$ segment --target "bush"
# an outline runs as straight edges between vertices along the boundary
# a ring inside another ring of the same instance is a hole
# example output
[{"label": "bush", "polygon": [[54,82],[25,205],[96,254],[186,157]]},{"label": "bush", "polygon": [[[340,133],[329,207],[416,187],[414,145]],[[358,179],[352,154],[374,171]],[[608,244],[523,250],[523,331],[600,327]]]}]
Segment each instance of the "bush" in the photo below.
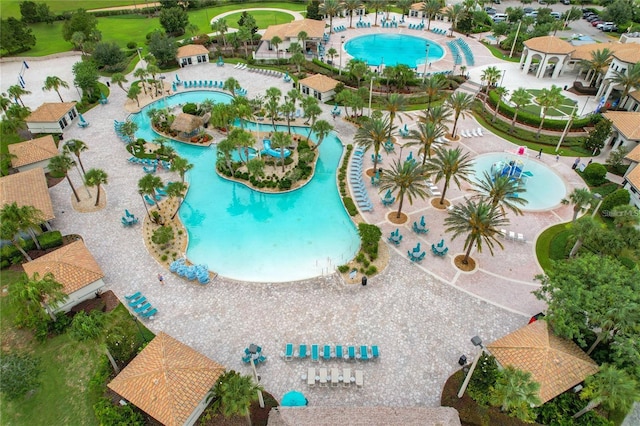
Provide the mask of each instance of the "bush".
[{"label": "bush", "polygon": [[283,178],[278,184],[278,188],[282,190],[286,190],[290,189],[292,184],[291,180],[287,178]]},{"label": "bush", "polygon": [[61,246],[63,243],[62,236],[60,231],[50,231],[42,234],[37,237],[39,243],[43,249],[47,249]]},{"label": "bush", "polygon": [[349,269],[349,266],[347,265],[342,265],[338,266],[338,271],[342,273],[346,273]]},{"label": "bush", "polygon": [[0,392],[9,400],[15,400],[38,387],[40,383],[38,377],[40,372],[39,363],[37,359],[26,353],[22,354],[15,352],[10,353],[0,352]]},{"label": "bush", "polygon": [[132,50],[137,48],[137,43],[134,41],[131,41],[126,44],[127,49]]},{"label": "bush", "polygon": [[382,234],[381,230],[375,225],[363,223],[358,225],[358,230],[361,238],[362,244],[362,250],[370,256],[377,256],[378,248],[378,244]]},{"label": "bush", "polygon": [[107,398],[102,398],[93,406],[95,415],[100,425],[127,425],[132,426],[139,425],[141,426],[145,424],[143,416],[132,408],[131,405],[115,405]]},{"label": "bush", "polygon": [[351,197],[343,197],[342,199],[344,205],[348,212],[351,217],[358,215],[358,211],[356,206]]},{"label": "bush", "polygon": [[607,180],[606,178],[607,170],[605,166],[599,163],[591,163],[585,168],[582,174],[584,178],[589,186],[598,186],[606,182]]},{"label": "bush", "polygon": [[194,103],[187,103],[183,106],[182,111],[187,114],[196,115],[196,113],[198,109],[197,105]]},{"label": "bush", "polygon": [[99,311],[94,311],[89,314],[87,314],[83,311],[76,314],[71,323],[70,334],[74,339],[81,341],[98,337],[101,333],[104,323],[104,315]]},{"label": "bush", "polygon": [[112,67],[125,62],[126,58],[125,54],[115,42],[100,42],[97,43],[93,52],[92,57],[100,68],[101,67],[111,66]]},{"label": "bush", "polygon": [[500,375],[496,362],[494,357],[485,353],[480,357],[474,373],[469,382],[467,390],[469,395],[473,399],[480,405],[485,406],[489,406],[490,391],[495,384]]},{"label": "bush", "polygon": [[600,211],[611,211],[615,207],[621,205],[625,205],[629,204],[630,200],[630,195],[628,190],[621,188],[610,194],[605,197],[602,203]]}]

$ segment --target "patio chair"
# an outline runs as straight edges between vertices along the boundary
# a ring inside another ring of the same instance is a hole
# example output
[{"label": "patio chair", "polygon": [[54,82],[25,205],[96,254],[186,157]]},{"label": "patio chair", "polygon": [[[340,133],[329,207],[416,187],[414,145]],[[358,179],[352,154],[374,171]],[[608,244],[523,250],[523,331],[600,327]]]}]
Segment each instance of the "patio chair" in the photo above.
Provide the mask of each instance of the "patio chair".
[{"label": "patio chair", "polygon": [[323,359],[327,361],[331,359],[331,349],[330,345],[324,345],[323,348],[323,356],[322,354]]},{"label": "patio chair", "polygon": [[509,234],[509,239],[513,240],[514,241],[516,240],[516,236],[514,231],[509,231],[508,236]]},{"label": "patio chair", "polygon": [[478,136],[482,137],[483,135],[482,129],[480,126],[477,130]]},{"label": "patio chair", "polygon": [[521,233],[517,233],[517,241],[523,243],[525,242],[524,235]]},{"label": "patio chair", "polygon": [[362,388],[364,383],[363,372],[362,370],[355,370],[355,381],[356,385],[358,388]]},{"label": "patio chair", "polygon": [[337,359],[342,359],[344,356],[343,350],[343,346],[341,345],[336,345],[335,355]]},{"label": "patio chair", "polygon": [[360,359],[364,361],[365,361],[369,360],[368,347],[365,345],[361,345],[360,348]]},{"label": "patio chair", "polygon": [[135,313],[140,314],[144,313],[146,311],[150,308],[151,308],[151,304],[148,302],[135,309],[134,310]]},{"label": "patio chair", "polygon": [[320,368],[319,371],[319,376],[320,378],[319,383],[321,387],[326,387],[328,384],[328,375],[327,368]]},{"label": "patio chair", "polygon": [[307,382],[308,386],[315,386],[316,378],[316,371],[315,367],[310,367],[308,368],[307,377]]},{"label": "patio chair", "polygon": [[312,344],[311,349],[311,361],[315,362],[319,362],[319,346],[316,344]]},{"label": "patio chair", "polygon": [[139,297],[140,295],[141,297],[141,293],[142,292],[138,291],[132,295],[125,295],[125,297],[127,300],[131,300]]},{"label": "patio chair", "polygon": [[287,343],[286,346],[285,350],[284,357],[286,361],[291,361],[293,357],[293,344],[291,343]]},{"label": "patio chair", "polygon": [[140,316],[144,319],[153,319],[155,315],[158,312],[156,308],[152,308],[152,309],[144,313],[140,314]]},{"label": "patio chair", "polygon": [[302,359],[306,358],[308,356],[307,351],[307,345],[305,344],[300,344],[299,347],[299,358]]},{"label": "patio chair", "polygon": [[242,362],[247,364],[250,363],[251,357],[251,355],[247,355],[243,357],[242,358]]},{"label": "patio chair", "polygon": [[145,201],[150,205],[152,206],[156,204],[154,200],[147,195],[145,193],[144,197]]},{"label": "patio chair", "polygon": [[371,346],[372,358],[375,359],[379,358],[379,348],[377,345],[373,345]]},{"label": "patio chair", "polygon": [[343,382],[343,386],[346,387],[350,386],[351,382],[351,369],[349,368],[343,368],[343,374],[342,372]]},{"label": "patio chair", "polygon": [[348,357],[350,360],[354,360],[356,357],[356,350],[355,346],[348,346]]}]

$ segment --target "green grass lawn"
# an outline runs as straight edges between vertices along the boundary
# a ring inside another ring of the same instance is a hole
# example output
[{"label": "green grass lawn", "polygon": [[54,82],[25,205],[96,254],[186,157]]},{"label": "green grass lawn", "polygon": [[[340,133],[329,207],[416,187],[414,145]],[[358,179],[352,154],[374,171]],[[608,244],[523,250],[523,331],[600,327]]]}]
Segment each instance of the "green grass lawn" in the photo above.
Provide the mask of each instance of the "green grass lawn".
[{"label": "green grass lawn", "polygon": [[[56,14],[60,14],[66,11],[74,11],[79,8],[90,9],[97,9],[138,4],[139,6],[143,3],[139,0],[96,0],[86,1],[64,0],[56,0],[54,1],[42,1],[42,3],[47,3],[51,11]],[[19,5],[23,0],[2,0],[0,3],[0,14],[4,20],[8,17],[13,17],[20,19],[21,17]]]},{"label": "green grass lawn", "polygon": [[505,61],[514,62],[520,62],[520,55],[515,53],[514,52],[514,57],[510,58],[509,59],[508,53],[506,54],[501,50],[495,46],[483,42],[482,44],[487,48],[488,48],[493,55],[495,57]]},{"label": "green grass lawn", "polygon": [[[266,29],[268,26],[288,23],[294,20],[294,17],[288,13],[272,11],[252,11],[251,14],[255,19],[257,24],[260,29]],[[227,16],[224,18],[229,26],[233,28],[239,27],[237,23],[241,17],[241,11]]]}]

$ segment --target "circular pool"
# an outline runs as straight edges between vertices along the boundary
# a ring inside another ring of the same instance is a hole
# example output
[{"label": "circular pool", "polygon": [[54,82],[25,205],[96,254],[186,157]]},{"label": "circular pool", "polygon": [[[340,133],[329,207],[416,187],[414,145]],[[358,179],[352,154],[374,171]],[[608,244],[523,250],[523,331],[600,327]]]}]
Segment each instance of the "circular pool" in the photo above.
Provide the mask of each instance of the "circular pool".
[{"label": "circular pool", "polygon": [[508,153],[494,153],[479,156],[474,159],[474,169],[477,180],[482,178],[484,171],[508,175],[518,180],[527,191],[520,195],[529,202],[522,206],[517,206],[524,211],[533,211],[548,210],[559,205],[567,193],[565,184],[561,177],[544,164],[530,158]]},{"label": "circular pool", "polygon": [[369,66],[392,65],[403,64],[415,69],[420,64],[424,65],[428,46],[428,62],[434,62],[440,60],[444,55],[444,49],[437,43],[423,38],[400,34],[372,34],[354,38],[345,43],[344,48],[348,54],[355,58],[365,61]]}]

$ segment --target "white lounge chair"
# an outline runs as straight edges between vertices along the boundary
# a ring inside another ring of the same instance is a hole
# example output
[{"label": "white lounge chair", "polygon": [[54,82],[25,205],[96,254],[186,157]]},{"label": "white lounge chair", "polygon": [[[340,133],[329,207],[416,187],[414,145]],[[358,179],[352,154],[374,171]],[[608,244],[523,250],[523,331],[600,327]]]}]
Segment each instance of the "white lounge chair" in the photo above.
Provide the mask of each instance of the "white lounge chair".
[{"label": "white lounge chair", "polygon": [[524,243],[525,242],[524,235],[522,233],[518,233],[517,236],[517,241],[520,242]]},{"label": "white lounge chair", "polygon": [[504,229],[500,229],[500,232],[501,236],[505,238],[506,240],[507,236],[507,231]]},{"label": "white lounge chair", "polygon": [[327,386],[328,386],[327,376],[328,376],[327,372],[327,368],[323,368],[325,367],[319,369],[319,378],[320,378],[319,382],[320,386],[326,387]]},{"label": "white lounge chair", "polygon": [[477,130],[478,135],[481,137],[483,136],[482,128],[480,126]]},{"label": "white lounge chair", "polygon": [[307,377],[307,382],[308,386],[315,386],[316,376],[316,371],[315,367],[310,367],[308,368]]},{"label": "white lounge chair", "polygon": [[363,376],[363,371],[361,370],[355,370],[355,381],[356,385],[358,388],[362,388],[364,383]]},{"label": "white lounge chair", "polygon": [[342,373],[343,381],[343,386],[346,387],[350,386],[351,382],[351,369],[349,368],[343,368],[343,375]]},{"label": "white lounge chair", "polygon": [[474,137],[478,137],[478,134],[477,134],[475,129],[471,129],[473,130],[470,130],[472,136]]},{"label": "white lounge chair", "polygon": [[337,387],[339,384],[339,379],[340,375],[339,373],[339,369],[334,367],[334,368],[331,369],[331,383],[332,387]]},{"label": "white lounge chair", "polygon": [[515,242],[516,237],[514,232],[513,231],[509,231],[509,239],[514,240]]}]

